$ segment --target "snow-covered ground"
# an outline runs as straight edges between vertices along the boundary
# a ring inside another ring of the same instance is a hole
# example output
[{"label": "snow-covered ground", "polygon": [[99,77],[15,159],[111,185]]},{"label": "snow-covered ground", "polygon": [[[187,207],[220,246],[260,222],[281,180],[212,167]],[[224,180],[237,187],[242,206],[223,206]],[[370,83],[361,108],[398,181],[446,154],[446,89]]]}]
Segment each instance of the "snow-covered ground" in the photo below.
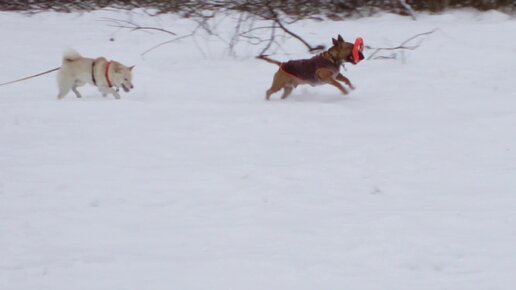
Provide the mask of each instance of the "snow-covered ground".
[{"label": "snow-covered ground", "polygon": [[[102,98],[93,87],[82,87],[84,98],[78,100],[71,94],[58,102],[55,74],[0,88],[0,290],[50,289],[55,290],[173,289],[188,290],[339,289],[426,290],[511,290],[516,286],[516,105],[516,20],[500,13],[450,12],[440,16],[419,15],[419,21],[388,15],[336,22],[303,21],[290,27],[312,43],[327,43],[339,33],[349,41],[360,35],[370,46],[394,46],[415,34],[438,28],[417,50],[405,53],[405,62],[389,60],[364,61],[344,72],[358,88],[346,97],[330,86],[297,88],[288,100],[266,102],[263,97],[277,67],[252,58],[259,48],[240,44],[237,58],[230,58],[216,39],[187,40],[161,47],[142,58],[139,54],[168,37],[163,34],[119,31],[100,20],[104,17],[135,19],[143,24],[160,25],[175,32],[188,31],[190,23],[167,14],[155,19],[140,13],[103,11],[83,14],[42,13],[30,17],[12,13],[0,13],[1,56],[0,83],[59,66],[62,52],[69,46],[90,57],[103,56],[135,66],[134,91],[118,100]],[[282,60],[310,56],[295,40],[288,40],[282,47],[291,54],[279,53],[271,57]],[[224,20],[229,32],[231,20]]]}]

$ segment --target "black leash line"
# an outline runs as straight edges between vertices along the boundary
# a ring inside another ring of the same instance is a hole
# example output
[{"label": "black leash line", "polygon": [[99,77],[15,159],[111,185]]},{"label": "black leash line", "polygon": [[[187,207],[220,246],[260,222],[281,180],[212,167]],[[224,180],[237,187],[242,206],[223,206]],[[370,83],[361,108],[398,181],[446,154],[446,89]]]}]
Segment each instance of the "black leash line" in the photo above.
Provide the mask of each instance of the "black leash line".
[{"label": "black leash line", "polygon": [[0,86],[8,85],[14,83],[23,81],[40,76],[46,74],[56,71],[60,69],[60,67],[59,67],[52,69],[41,73],[30,76],[16,80],[3,83],[0,83]]}]

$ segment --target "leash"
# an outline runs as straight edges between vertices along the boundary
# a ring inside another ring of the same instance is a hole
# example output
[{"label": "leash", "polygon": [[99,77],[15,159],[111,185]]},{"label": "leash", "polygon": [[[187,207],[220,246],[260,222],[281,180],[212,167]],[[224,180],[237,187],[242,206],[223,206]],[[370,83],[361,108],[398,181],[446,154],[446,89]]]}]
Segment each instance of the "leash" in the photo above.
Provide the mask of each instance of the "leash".
[{"label": "leash", "polygon": [[3,86],[18,82],[24,81],[29,79],[33,78],[50,73],[56,71],[60,69],[60,67],[58,67],[53,69],[41,73],[30,76],[16,80],[3,83],[0,83],[0,86]]}]

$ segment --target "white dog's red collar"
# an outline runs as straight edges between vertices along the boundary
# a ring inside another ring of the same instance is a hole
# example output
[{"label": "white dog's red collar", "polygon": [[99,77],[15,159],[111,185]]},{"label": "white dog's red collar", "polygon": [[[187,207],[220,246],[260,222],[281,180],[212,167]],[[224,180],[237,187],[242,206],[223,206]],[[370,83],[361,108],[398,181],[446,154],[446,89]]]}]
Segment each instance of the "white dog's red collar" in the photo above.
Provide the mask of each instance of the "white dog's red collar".
[{"label": "white dog's red collar", "polygon": [[110,88],[112,87],[112,84],[109,78],[109,68],[111,64],[111,62],[110,60],[106,66],[105,71],[105,76],[107,83]]}]

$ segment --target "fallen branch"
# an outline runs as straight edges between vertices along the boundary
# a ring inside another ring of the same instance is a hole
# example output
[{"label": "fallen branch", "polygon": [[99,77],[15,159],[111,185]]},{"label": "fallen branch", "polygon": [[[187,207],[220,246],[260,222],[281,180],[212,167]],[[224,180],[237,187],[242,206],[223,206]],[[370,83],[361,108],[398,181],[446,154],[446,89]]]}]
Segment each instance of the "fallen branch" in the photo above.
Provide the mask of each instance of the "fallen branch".
[{"label": "fallen branch", "polygon": [[437,28],[433,29],[433,30],[415,35],[406,40],[399,45],[395,47],[384,47],[378,48],[365,45],[366,50],[367,49],[372,49],[376,50],[366,59],[368,60],[373,59],[373,58],[377,53],[381,51],[400,50],[414,50],[418,48],[422,43],[424,39],[420,40],[417,44],[409,46],[407,46],[408,43],[422,36],[428,35],[433,33],[437,31],[439,29]]},{"label": "fallen branch", "polygon": [[141,53],[142,58],[144,56],[148,53],[164,45],[174,42],[178,41],[185,38],[191,37],[195,35],[195,32],[192,32],[192,33],[180,36],[170,40],[162,42],[152,47]]},{"label": "fallen branch", "polygon": [[121,20],[112,18],[103,18],[102,21],[110,22],[113,23],[107,26],[112,27],[123,29],[128,29],[132,31],[143,30],[152,30],[161,32],[175,36],[177,34],[171,31],[165,29],[154,27],[145,26],[141,26],[133,22],[125,20]]},{"label": "fallen branch", "polygon": [[[186,38],[195,36],[199,29],[203,29],[207,31],[211,34],[212,33],[207,24],[207,20],[199,21],[197,24],[197,26],[191,33],[179,36],[175,33],[171,31],[162,28],[147,26],[141,26],[134,22],[130,21],[111,18],[103,18],[102,21],[113,23],[107,26],[123,29],[127,29],[131,31],[131,32],[141,30],[143,31],[150,30],[162,32],[176,37],[172,39],[165,41],[153,46],[141,53],[142,56],[144,56],[148,53],[164,45],[181,40]],[[205,53],[201,50],[200,50],[203,55]]]}]

